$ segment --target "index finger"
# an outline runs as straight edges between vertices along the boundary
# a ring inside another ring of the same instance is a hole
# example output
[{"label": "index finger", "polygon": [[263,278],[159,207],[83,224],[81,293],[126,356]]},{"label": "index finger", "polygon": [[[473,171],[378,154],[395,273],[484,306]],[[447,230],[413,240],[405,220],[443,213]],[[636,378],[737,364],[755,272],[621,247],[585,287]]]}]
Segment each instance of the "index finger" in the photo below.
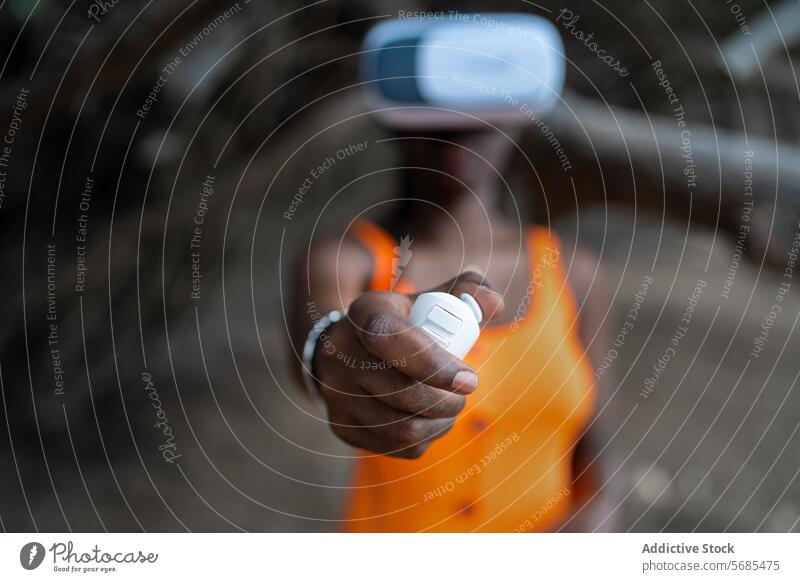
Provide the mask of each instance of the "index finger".
[{"label": "index finger", "polygon": [[[411,304],[409,298],[402,295],[385,293],[372,299],[369,310],[355,309],[350,315],[357,330],[359,339],[366,350],[387,363],[402,362],[398,368],[404,374],[422,383],[446,390],[463,394],[469,394],[477,390],[478,380],[477,374],[468,365],[442,348],[425,332],[411,325],[406,318]],[[401,296],[405,301],[397,299]]]}]

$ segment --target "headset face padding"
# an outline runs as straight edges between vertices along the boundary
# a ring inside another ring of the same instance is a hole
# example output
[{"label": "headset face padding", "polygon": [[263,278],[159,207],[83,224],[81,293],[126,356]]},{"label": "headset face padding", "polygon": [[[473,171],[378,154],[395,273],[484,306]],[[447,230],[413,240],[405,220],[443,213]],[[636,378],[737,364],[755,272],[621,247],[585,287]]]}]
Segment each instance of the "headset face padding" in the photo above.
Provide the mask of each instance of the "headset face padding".
[{"label": "headset face padding", "polygon": [[442,17],[385,21],[375,26],[366,37],[362,50],[361,76],[363,90],[369,106],[384,124],[395,127],[453,129],[493,125],[520,124],[546,112],[558,102],[564,84],[565,66],[563,43],[554,25],[543,18],[524,14],[470,14],[454,13]]}]

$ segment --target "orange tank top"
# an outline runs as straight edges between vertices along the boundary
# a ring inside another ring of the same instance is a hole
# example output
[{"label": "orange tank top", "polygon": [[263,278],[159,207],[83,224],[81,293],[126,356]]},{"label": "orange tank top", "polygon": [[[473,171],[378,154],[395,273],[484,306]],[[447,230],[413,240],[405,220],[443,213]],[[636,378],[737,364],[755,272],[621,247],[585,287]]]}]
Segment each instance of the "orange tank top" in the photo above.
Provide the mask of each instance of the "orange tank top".
[{"label": "orange tank top", "polygon": [[[420,459],[406,460],[364,452],[357,458],[345,516],[345,529],[354,532],[499,532],[552,530],[567,517],[574,501],[572,453],[593,411],[595,396],[590,368],[579,336],[575,303],[564,274],[558,241],[546,228],[534,227],[527,234],[531,278],[525,300],[518,306],[505,306],[515,310],[513,323],[483,327],[479,340],[464,360],[479,373],[480,385],[448,434],[434,442]],[[374,265],[370,290],[413,291],[397,274],[398,246],[389,234],[363,219],[353,224],[349,234],[362,243],[373,255]]]}]

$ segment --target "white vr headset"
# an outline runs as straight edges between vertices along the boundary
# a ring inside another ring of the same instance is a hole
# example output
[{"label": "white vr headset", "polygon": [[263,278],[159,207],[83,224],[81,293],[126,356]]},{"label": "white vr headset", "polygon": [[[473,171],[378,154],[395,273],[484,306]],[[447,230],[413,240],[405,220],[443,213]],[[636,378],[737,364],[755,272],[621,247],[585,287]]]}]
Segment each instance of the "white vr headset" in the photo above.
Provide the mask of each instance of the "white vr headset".
[{"label": "white vr headset", "polygon": [[524,14],[472,14],[452,13],[438,17],[385,21],[375,26],[367,35],[362,50],[361,77],[367,104],[383,123],[393,127],[415,129],[458,129],[522,123],[548,111],[558,102],[564,84],[565,66],[563,43],[554,25],[542,18]]}]

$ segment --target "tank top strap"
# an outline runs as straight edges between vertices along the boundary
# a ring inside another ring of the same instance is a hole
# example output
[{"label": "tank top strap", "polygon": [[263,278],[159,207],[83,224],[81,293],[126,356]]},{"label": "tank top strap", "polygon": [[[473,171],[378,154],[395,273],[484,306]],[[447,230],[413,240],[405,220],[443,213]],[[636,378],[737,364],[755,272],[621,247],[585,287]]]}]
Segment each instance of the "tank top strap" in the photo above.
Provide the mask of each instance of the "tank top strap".
[{"label": "tank top strap", "polygon": [[564,260],[561,242],[557,234],[549,228],[539,225],[528,228],[528,247],[531,266],[531,284],[538,297],[537,303],[540,307],[554,314],[551,310],[556,309],[563,318],[570,321],[578,315],[578,308],[570,286],[564,266]]},{"label": "tank top strap", "polygon": [[550,229],[543,226],[535,225],[528,228],[527,235],[527,242],[531,274],[533,280],[546,270],[554,274],[564,276],[560,269],[561,263],[561,244],[558,235]]},{"label": "tank top strap", "polygon": [[401,293],[408,293],[413,292],[413,288],[399,277],[399,272],[395,273],[395,263],[398,258],[399,249],[395,240],[388,232],[366,219],[357,219],[350,227],[348,234],[365,247],[372,257],[373,261],[373,270],[368,289],[372,291],[395,291]]},{"label": "tank top strap", "polygon": [[[372,291],[383,291],[392,290],[402,293],[414,292],[413,286],[401,278],[396,276],[394,263],[398,257],[397,242],[388,232],[366,219],[357,219],[351,226],[347,234],[363,245],[373,259],[373,270],[368,289]],[[564,274],[561,268],[561,246],[557,235],[548,228],[540,226],[532,226],[527,231],[527,241],[532,283],[537,288],[545,287],[558,293],[564,281]]]}]

